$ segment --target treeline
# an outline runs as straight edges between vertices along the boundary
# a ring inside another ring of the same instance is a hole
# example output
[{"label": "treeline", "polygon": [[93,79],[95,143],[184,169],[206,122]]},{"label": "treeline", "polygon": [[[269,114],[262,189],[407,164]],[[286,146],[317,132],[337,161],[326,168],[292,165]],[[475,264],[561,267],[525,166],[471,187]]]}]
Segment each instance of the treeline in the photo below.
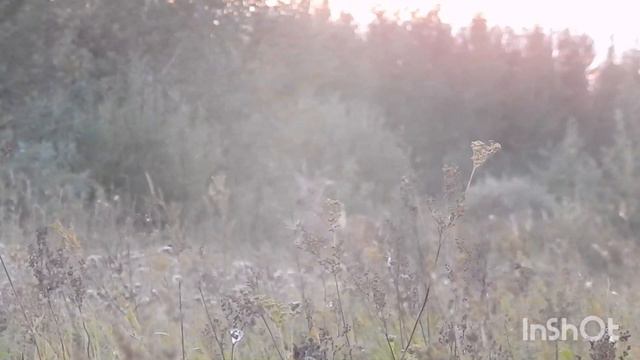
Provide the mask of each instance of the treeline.
[{"label": "treeline", "polygon": [[[259,1],[197,0],[60,0],[45,2],[11,0],[0,9],[0,134],[3,180],[0,195],[19,212],[27,211],[23,195],[28,187],[32,201],[44,204],[62,188],[90,203],[98,196],[117,197],[136,203],[150,195],[150,182],[166,202],[189,204],[183,212],[196,211],[209,193],[224,194],[224,204],[215,203],[216,216],[235,219],[235,235],[245,239],[278,234],[281,220],[295,212],[300,177],[333,179],[335,195],[356,211],[373,213],[389,204],[403,174],[412,175],[421,192],[437,192],[443,163],[467,164],[470,140],[491,138],[502,143],[503,151],[488,171],[497,177],[528,177],[558,198],[589,204],[607,218],[637,210],[640,187],[633,180],[640,172],[637,156],[640,145],[640,51],[617,54],[612,46],[604,63],[593,66],[594,48],[589,37],[565,32],[549,34],[536,27],[524,32],[490,26],[490,22],[478,16],[465,29],[453,29],[439,18],[437,11],[404,22],[382,13],[366,32],[359,31],[348,14],[332,21],[327,7],[311,8],[307,1],[269,7]],[[640,221],[625,215],[623,229]]]}]

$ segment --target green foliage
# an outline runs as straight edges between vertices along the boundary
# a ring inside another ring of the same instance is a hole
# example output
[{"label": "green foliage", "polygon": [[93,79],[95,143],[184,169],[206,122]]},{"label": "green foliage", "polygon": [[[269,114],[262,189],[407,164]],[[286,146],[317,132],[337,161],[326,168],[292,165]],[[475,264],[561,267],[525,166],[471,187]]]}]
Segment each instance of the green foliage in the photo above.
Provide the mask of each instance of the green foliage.
[{"label": "green foliage", "polygon": [[[585,70],[593,58],[591,41],[565,33],[560,34],[554,50],[552,38],[537,28],[523,34],[489,26],[486,20],[478,17],[455,37],[450,26],[441,21],[436,10],[426,16],[402,23],[382,14],[363,40],[347,17],[332,23],[320,12],[310,16],[303,7],[280,5],[273,8],[232,2],[192,3],[99,1],[88,8],[73,0],[38,5],[18,12],[2,25],[10,32],[0,38],[1,47],[14,50],[3,54],[1,106],[14,137],[31,147],[45,141],[54,145],[57,157],[65,158],[65,165],[76,173],[88,171],[91,177],[106,188],[134,198],[146,193],[145,171],[149,173],[170,201],[193,201],[212,172],[224,171],[231,179],[246,178],[246,166],[233,161],[248,144],[276,138],[258,127],[250,133],[243,130],[260,122],[272,130],[315,132],[315,128],[303,129],[311,120],[310,109],[328,115],[314,125],[328,128],[344,127],[340,114],[330,115],[334,108],[344,107],[348,117],[371,118],[388,133],[386,141],[404,149],[415,172],[426,180],[421,190],[435,191],[440,177],[430,169],[439,168],[444,160],[459,162],[465,155],[460,150],[473,138],[500,138],[508,153],[493,169],[498,172],[527,172],[529,162],[539,160],[539,149],[561,140],[567,117],[575,117],[579,126],[591,126]],[[618,101],[613,86],[627,78],[603,70],[600,91],[593,95],[611,109]],[[320,163],[300,157],[279,172],[301,171],[302,162],[312,172],[323,173],[328,153]],[[396,172],[371,173],[377,155],[371,154],[359,164],[365,182]],[[330,149],[341,138],[319,137],[310,143],[319,149]],[[352,139],[360,135],[355,129],[339,131]],[[595,140],[584,148],[593,150]],[[78,154],[63,154],[68,148]]]}]

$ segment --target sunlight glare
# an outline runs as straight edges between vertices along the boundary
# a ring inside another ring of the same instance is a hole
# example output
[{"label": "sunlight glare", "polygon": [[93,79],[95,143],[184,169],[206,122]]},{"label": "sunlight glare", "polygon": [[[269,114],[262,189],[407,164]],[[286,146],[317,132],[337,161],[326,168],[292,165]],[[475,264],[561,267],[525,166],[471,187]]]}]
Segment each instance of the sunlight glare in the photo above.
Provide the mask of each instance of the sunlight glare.
[{"label": "sunlight glare", "polygon": [[330,7],[335,18],[343,12],[351,14],[358,25],[364,27],[376,18],[371,10],[382,10],[392,13],[397,13],[401,19],[409,19],[413,11],[423,14],[427,13],[436,6],[440,6],[440,15],[444,22],[451,24],[456,29],[466,26],[476,14],[483,14],[491,25],[508,26],[518,31],[538,25],[548,31],[560,31],[567,28],[576,33],[586,33],[594,39],[599,53],[609,47],[612,36],[616,46],[622,50],[638,47],[638,39],[640,35],[640,21],[637,21],[637,16],[640,12],[640,2],[621,0],[597,1],[527,0],[442,0],[438,1],[422,0],[330,0]]}]

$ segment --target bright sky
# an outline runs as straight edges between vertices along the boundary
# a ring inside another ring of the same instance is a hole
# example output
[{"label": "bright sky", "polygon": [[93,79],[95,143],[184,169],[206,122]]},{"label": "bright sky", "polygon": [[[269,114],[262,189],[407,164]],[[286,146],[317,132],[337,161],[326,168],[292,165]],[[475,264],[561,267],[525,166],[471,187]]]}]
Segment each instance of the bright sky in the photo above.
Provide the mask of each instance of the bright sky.
[{"label": "bright sky", "polygon": [[487,18],[489,25],[507,25],[517,30],[538,24],[547,30],[559,31],[567,28],[580,33],[586,33],[594,39],[599,58],[606,54],[612,34],[618,51],[639,47],[640,33],[640,1],[636,0],[474,0],[330,0],[330,6],[334,15],[344,12],[351,13],[359,24],[368,24],[373,18],[370,9],[375,8],[399,12],[405,16],[416,9],[426,13],[436,5],[440,5],[440,14],[443,21],[457,27],[466,26],[476,14],[481,13]]}]

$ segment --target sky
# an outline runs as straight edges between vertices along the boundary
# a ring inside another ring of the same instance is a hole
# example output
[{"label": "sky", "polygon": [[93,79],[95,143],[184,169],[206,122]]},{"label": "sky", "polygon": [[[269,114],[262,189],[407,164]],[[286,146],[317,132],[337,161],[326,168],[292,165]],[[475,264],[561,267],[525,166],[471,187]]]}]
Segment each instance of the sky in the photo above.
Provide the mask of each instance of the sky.
[{"label": "sky", "polygon": [[410,12],[417,9],[425,13],[436,6],[440,6],[440,14],[443,21],[452,25],[456,28],[467,25],[477,13],[482,13],[490,25],[510,26],[515,30],[530,28],[537,24],[549,31],[559,31],[567,28],[577,33],[586,33],[594,39],[599,58],[604,57],[613,37],[617,51],[640,47],[640,0],[438,0],[330,0],[330,6],[334,15],[344,12],[351,13],[357,23],[367,25],[374,17],[369,9],[375,8],[399,12],[409,17]]}]

